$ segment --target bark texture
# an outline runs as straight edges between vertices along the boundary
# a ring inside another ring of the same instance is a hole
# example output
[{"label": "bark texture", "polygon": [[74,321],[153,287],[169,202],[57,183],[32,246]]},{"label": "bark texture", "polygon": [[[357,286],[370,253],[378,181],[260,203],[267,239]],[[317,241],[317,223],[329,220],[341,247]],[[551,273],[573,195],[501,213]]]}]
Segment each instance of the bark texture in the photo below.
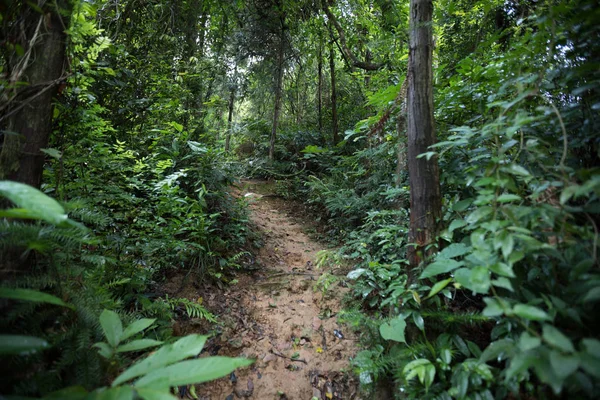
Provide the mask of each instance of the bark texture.
[{"label": "bark texture", "polygon": [[13,28],[19,31],[20,45],[26,51],[21,57],[11,57],[9,61],[10,77],[11,83],[27,82],[27,86],[19,89],[7,104],[3,104],[4,114],[0,119],[0,127],[9,133],[4,135],[0,159],[0,179],[7,179],[21,182],[40,188],[44,162],[44,155],[39,149],[47,147],[52,127],[53,99],[63,78],[65,60],[66,36],[65,30],[68,25],[68,20],[58,12],[58,8],[63,9],[65,16],[70,14],[71,6],[68,1],[57,1],[58,7],[46,6],[43,14],[23,4],[17,18],[24,24],[16,23]]},{"label": "bark texture", "polygon": [[429,159],[417,156],[428,151],[429,146],[435,144],[436,138],[434,125],[432,55],[433,50],[432,27],[433,0],[410,0],[410,38],[407,105],[408,164],[410,188],[410,203],[411,209],[409,241],[416,246],[409,246],[408,258],[412,272],[427,254],[427,246],[435,241],[439,230],[439,223],[441,216],[441,197],[438,162],[436,156]]},{"label": "bark texture", "polygon": [[319,28],[319,37],[318,60],[318,76],[317,99],[318,123],[318,130],[322,138],[323,136],[323,129],[322,106],[322,102],[323,80],[323,41],[322,32]]},{"label": "bark texture", "polygon": [[231,89],[230,94],[228,109],[228,118],[227,131],[225,145],[225,152],[229,152],[230,148],[230,144],[232,125],[233,112],[234,108],[235,96],[235,91],[236,89],[234,85]]},{"label": "bark texture", "polygon": [[335,50],[332,41],[330,44],[330,58],[329,60],[330,64],[331,86],[331,98],[332,120],[332,136],[333,144],[336,145],[339,141],[339,134],[337,106],[336,78],[335,71]]},{"label": "bark texture", "polygon": [[284,64],[285,46],[285,17],[282,13],[280,17],[280,35],[278,47],[277,63],[276,74],[275,101],[274,107],[272,129],[270,138],[269,155],[270,161],[274,160],[275,145],[276,141],[278,123],[281,110],[281,106],[283,83]]}]

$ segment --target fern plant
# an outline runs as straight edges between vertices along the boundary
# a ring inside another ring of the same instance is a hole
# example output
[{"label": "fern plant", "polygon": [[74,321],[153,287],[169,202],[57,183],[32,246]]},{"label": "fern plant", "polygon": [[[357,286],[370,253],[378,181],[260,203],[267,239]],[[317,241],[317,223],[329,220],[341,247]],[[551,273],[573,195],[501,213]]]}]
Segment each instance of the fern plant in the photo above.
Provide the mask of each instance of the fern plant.
[{"label": "fern plant", "polygon": [[190,318],[197,318],[204,319],[210,322],[215,323],[217,322],[217,318],[204,307],[201,303],[201,297],[195,303],[186,298],[171,298],[167,295],[165,295],[165,299],[160,299],[169,306],[171,310],[176,311],[182,306],[185,311],[186,315]]}]

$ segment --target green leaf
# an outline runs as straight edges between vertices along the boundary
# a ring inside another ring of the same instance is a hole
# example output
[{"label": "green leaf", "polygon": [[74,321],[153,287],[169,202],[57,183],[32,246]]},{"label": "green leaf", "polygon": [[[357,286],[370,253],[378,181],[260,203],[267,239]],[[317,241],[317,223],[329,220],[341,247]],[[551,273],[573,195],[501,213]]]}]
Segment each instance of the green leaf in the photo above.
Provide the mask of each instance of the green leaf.
[{"label": "green leaf", "polygon": [[500,203],[505,203],[515,201],[519,201],[523,199],[520,196],[512,194],[502,194],[495,200]]},{"label": "green leaf", "polygon": [[104,342],[97,342],[99,343],[95,343],[92,347],[94,347],[98,348],[98,351],[101,356],[107,359],[109,359],[113,357],[114,353],[113,348],[106,343]]},{"label": "green leaf", "polygon": [[470,286],[467,287],[475,292],[483,294],[488,292],[491,284],[490,279],[491,274],[489,270],[482,266],[472,268],[470,276]]},{"label": "green leaf", "polygon": [[136,351],[142,350],[147,348],[157,346],[164,342],[151,339],[141,339],[139,340],[135,340],[120,346],[116,350],[117,353]]},{"label": "green leaf", "polygon": [[467,225],[467,222],[462,219],[457,219],[452,221],[448,229],[450,231],[448,232],[452,232],[457,229],[458,229]]},{"label": "green leaf", "polygon": [[541,309],[536,307],[523,304],[518,304],[513,307],[513,313],[520,317],[530,320],[535,321],[542,321],[551,319],[546,312]]},{"label": "green leaf", "polygon": [[486,304],[486,306],[481,314],[488,317],[495,317],[503,315],[504,311],[502,306],[499,300],[489,297],[487,297],[483,299]]},{"label": "green leaf", "polygon": [[402,316],[398,316],[386,323],[380,325],[379,330],[382,337],[386,340],[392,340],[397,342],[406,343],[405,337],[405,333],[406,323]]},{"label": "green leaf", "polygon": [[145,388],[137,388],[136,391],[141,398],[145,400],[178,400],[179,398],[172,395],[166,390],[157,390]]},{"label": "green leaf", "polygon": [[358,278],[367,272],[368,270],[364,268],[358,268],[352,271],[347,274],[347,278],[353,280]]},{"label": "green leaf", "polygon": [[74,309],[74,306],[66,303],[57,297],[49,294],[33,290],[25,289],[0,288],[0,298],[5,298],[17,300],[21,300],[35,302],[40,302],[52,304],[66,307]]},{"label": "green leaf", "polygon": [[504,263],[495,263],[490,266],[490,270],[494,273],[501,276],[510,278],[514,278],[515,276],[512,267]]},{"label": "green leaf", "polygon": [[112,385],[113,386],[126,382],[137,377],[159,369],[184,359],[195,356],[200,353],[207,339],[207,336],[193,335],[189,335],[180,339],[172,344],[163,346],[153,354],[140,361],[129,368],[116,378]]},{"label": "green leaf", "polygon": [[542,342],[540,338],[532,335],[527,332],[523,332],[520,337],[519,340],[519,347],[522,351],[526,351],[534,349],[540,346]]},{"label": "green leaf", "polygon": [[52,148],[41,148],[40,151],[56,159],[60,159],[62,156],[61,152],[59,150]]},{"label": "green leaf", "polygon": [[413,319],[413,321],[419,330],[424,331],[424,320],[420,313],[413,311],[412,315]]},{"label": "green leaf", "polygon": [[141,319],[135,321],[126,328],[123,332],[120,339],[123,341],[140,332],[144,330],[153,324],[157,319],[149,319],[145,318]]},{"label": "green leaf", "polygon": [[98,400],[133,400],[135,392],[133,388],[129,386],[118,386],[120,387],[109,388],[105,388],[99,389],[93,392],[90,396],[91,399]]},{"label": "green leaf", "polygon": [[584,353],[580,353],[581,362],[581,366],[583,370],[589,374],[595,377],[600,379],[600,359],[591,356],[591,355]]},{"label": "green leaf", "polygon": [[545,341],[551,345],[559,349],[564,352],[570,353],[574,353],[575,349],[571,340],[559,330],[552,325],[544,324],[542,328],[543,332],[542,336]]},{"label": "green leaf", "polygon": [[52,224],[57,225],[67,220],[68,218],[62,206],[55,200],[36,189],[30,186],[21,183],[9,181],[0,181],[0,194],[6,197],[18,207],[24,210],[23,217],[30,219],[38,219],[43,220]]},{"label": "green leaf", "polygon": [[424,279],[427,278],[452,271],[465,264],[461,261],[457,261],[450,259],[442,259],[434,262],[428,265],[425,269],[420,276],[420,279]]},{"label": "green leaf", "polygon": [[46,341],[40,338],[30,336],[18,335],[0,335],[0,354],[12,354],[25,355],[32,354],[40,350],[50,347]]},{"label": "green leaf", "polygon": [[425,359],[418,359],[409,363],[404,367],[403,372],[404,376],[407,381],[418,375],[419,380],[425,387],[427,391],[433,382],[435,378],[436,371],[435,367],[429,360]]},{"label": "green leaf", "polygon": [[527,370],[536,361],[536,357],[529,352],[522,352],[517,354],[510,360],[510,364],[506,370],[506,379],[509,380],[515,376],[519,375]]},{"label": "green leaf", "polygon": [[484,206],[486,207],[480,207],[476,209],[468,215],[465,219],[465,221],[469,224],[474,224],[491,214],[493,212],[493,208],[488,206]]},{"label": "green leaf", "polygon": [[557,351],[553,350],[550,354],[550,361],[553,369],[556,374],[559,378],[564,379],[573,373],[579,368],[580,362],[578,355],[565,355]]},{"label": "green leaf", "polygon": [[492,342],[483,352],[479,358],[481,362],[485,362],[502,358],[504,358],[513,354],[515,347],[514,341],[507,339],[502,339]]},{"label": "green leaf", "polygon": [[504,277],[498,277],[500,278],[491,281],[492,285],[496,287],[500,287],[506,289],[510,291],[514,291],[511,281]]},{"label": "green leaf", "polygon": [[516,164],[512,164],[507,168],[503,168],[503,170],[505,170],[510,173],[514,175],[523,176],[527,177],[531,176],[530,172],[528,170],[521,166]]},{"label": "green leaf", "polygon": [[474,199],[470,198],[468,199],[462,200],[454,204],[452,207],[453,210],[459,212],[465,211],[472,203]]},{"label": "green leaf", "polygon": [[594,287],[584,296],[583,301],[584,303],[591,302],[595,302],[599,300],[600,300],[600,287]]},{"label": "green leaf", "polygon": [[454,279],[450,278],[449,278],[442,281],[437,282],[432,288],[427,298],[431,298],[442,290]]},{"label": "green leaf", "polygon": [[201,383],[213,380],[227,375],[238,368],[251,365],[254,361],[242,358],[233,358],[216,356],[192,360],[183,361],[176,364],[161,368],[149,373],[137,381],[134,386],[137,388],[163,388]]},{"label": "green leaf", "polygon": [[600,359],[600,341],[596,339],[591,338],[587,338],[582,340],[582,343],[584,347],[586,352],[590,354],[596,358]]},{"label": "green leaf", "polygon": [[105,309],[101,314],[99,320],[104,333],[106,338],[108,342],[113,348],[119,345],[121,336],[123,332],[122,324],[120,318],[117,313],[113,311]]},{"label": "green leaf", "polygon": [[436,258],[437,260],[444,259],[449,259],[461,256],[468,253],[473,249],[461,243],[454,243],[445,248],[441,252],[437,254]]}]

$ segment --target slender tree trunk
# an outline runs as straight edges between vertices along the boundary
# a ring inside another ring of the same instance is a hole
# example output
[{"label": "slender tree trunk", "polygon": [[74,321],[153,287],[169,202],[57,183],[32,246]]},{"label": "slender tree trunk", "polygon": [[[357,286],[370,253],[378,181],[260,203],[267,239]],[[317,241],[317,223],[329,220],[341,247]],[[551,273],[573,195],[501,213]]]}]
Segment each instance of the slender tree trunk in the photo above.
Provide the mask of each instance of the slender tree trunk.
[{"label": "slender tree trunk", "polygon": [[[426,157],[416,158],[421,154],[427,152],[429,147],[436,142],[434,123],[432,61],[433,51],[432,24],[433,4],[432,0],[410,0],[410,41],[408,75],[408,107],[407,111],[408,161],[411,211],[409,241],[416,246],[409,246],[408,258],[412,272],[418,266],[423,257],[428,255],[427,246],[434,243],[438,233],[441,214],[441,197],[438,160],[435,156],[428,160]],[[409,273],[409,279],[414,280],[414,276]]]},{"label": "slender tree trunk", "polygon": [[232,120],[234,107],[235,95],[235,90],[236,90],[235,86],[232,86],[230,93],[228,113],[228,118],[227,131],[225,145],[225,152],[229,152],[230,148],[230,144],[232,125]]},{"label": "slender tree trunk", "polygon": [[276,73],[277,73],[276,79],[275,98],[272,128],[270,140],[269,155],[270,161],[274,160],[275,144],[276,142],[277,130],[281,108],[281,104],[283,85],[284,62],[285,44],[285,18],[283,14],[280,17],[280,34],[278,52]]},{"label": "slender tree trunk", "polygon": [[9,61],[10,79],[13,83],[26,81],[28,85],[18,90],[16,97],[7,108],[4,115],[0,119],[0,126],[12,134],[5,134],[0,155],[0,179],[9,179],[25,183],[38,188],[41,184],[44,161],[44,155],[39,149],[47,147],[52,128],[53,100],[63,77],[67,36],[65,31],[69,23],[68,18],[58,13],[57,8],[70,16],[71,4],[67,1],[57,1],[57,6],[45,6],[43,14],[27,5],[22,5],[22,11],[19,16],[21,22],[17,25],[21,30],[22,43],[19,43],[26,53],[22,56],[13,58]]},{"label": "slender tree trunk", "polygon": [[318,76],[317,99],[318,123],[318,128],[320,136],[323,137],[323,126],[322,107],[323,75],[323,37],[321,27],[319,25],[318,65]]},{"label": "slender tree trunk", "polygon": [[335,66],[335,53],[333,39],[330,43],[330,60],[331,90],[331,96],[332,118],[332,132],[333,144],[335,145],[339,142],[338,127],[337,101],[336,85]]}]

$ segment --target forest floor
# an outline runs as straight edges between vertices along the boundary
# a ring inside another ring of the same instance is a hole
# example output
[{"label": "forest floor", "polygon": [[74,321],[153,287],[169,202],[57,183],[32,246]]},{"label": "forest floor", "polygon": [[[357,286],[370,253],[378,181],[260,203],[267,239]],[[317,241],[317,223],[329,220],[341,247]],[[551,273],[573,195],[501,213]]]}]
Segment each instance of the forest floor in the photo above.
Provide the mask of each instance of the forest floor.
[{"label": "forest floor", "polygon": [[[239,274],[237,283],[204,296],[204,304],[218,315],[220,324],[219,334],[207,344],[207,354],[255,358],[256,362],[251,367],[237,371],[228,377],[199,386],[196,393],[202,400],[271,399],[309,400],[314,399],[359,399],[357,379],[349,372],[349,358],[355,355],[359,346],[354,335],[336,320],[341,307],[341,299],[348,290],[339,279],[324,292],[315,288],[322,273],[345,274],[341,269],[325,271],[316,267],[316,254],[327,247],[312,239],[306,232],[314,229],[314,221],[301,205],[277,197],[272,194],[273,185],[265,181],[244,181],[232,191],[235,196],[243,196],[249,201],[251,221],[261,238],[263,246],[255,252],[252,274]],[[185,284],[178,297],[197,298],[202,294],[197,285]],[[197,332],[192,323],[183,328],[185,334]],[[181,282],[173,281],[173,285],[179,286]]]}]

